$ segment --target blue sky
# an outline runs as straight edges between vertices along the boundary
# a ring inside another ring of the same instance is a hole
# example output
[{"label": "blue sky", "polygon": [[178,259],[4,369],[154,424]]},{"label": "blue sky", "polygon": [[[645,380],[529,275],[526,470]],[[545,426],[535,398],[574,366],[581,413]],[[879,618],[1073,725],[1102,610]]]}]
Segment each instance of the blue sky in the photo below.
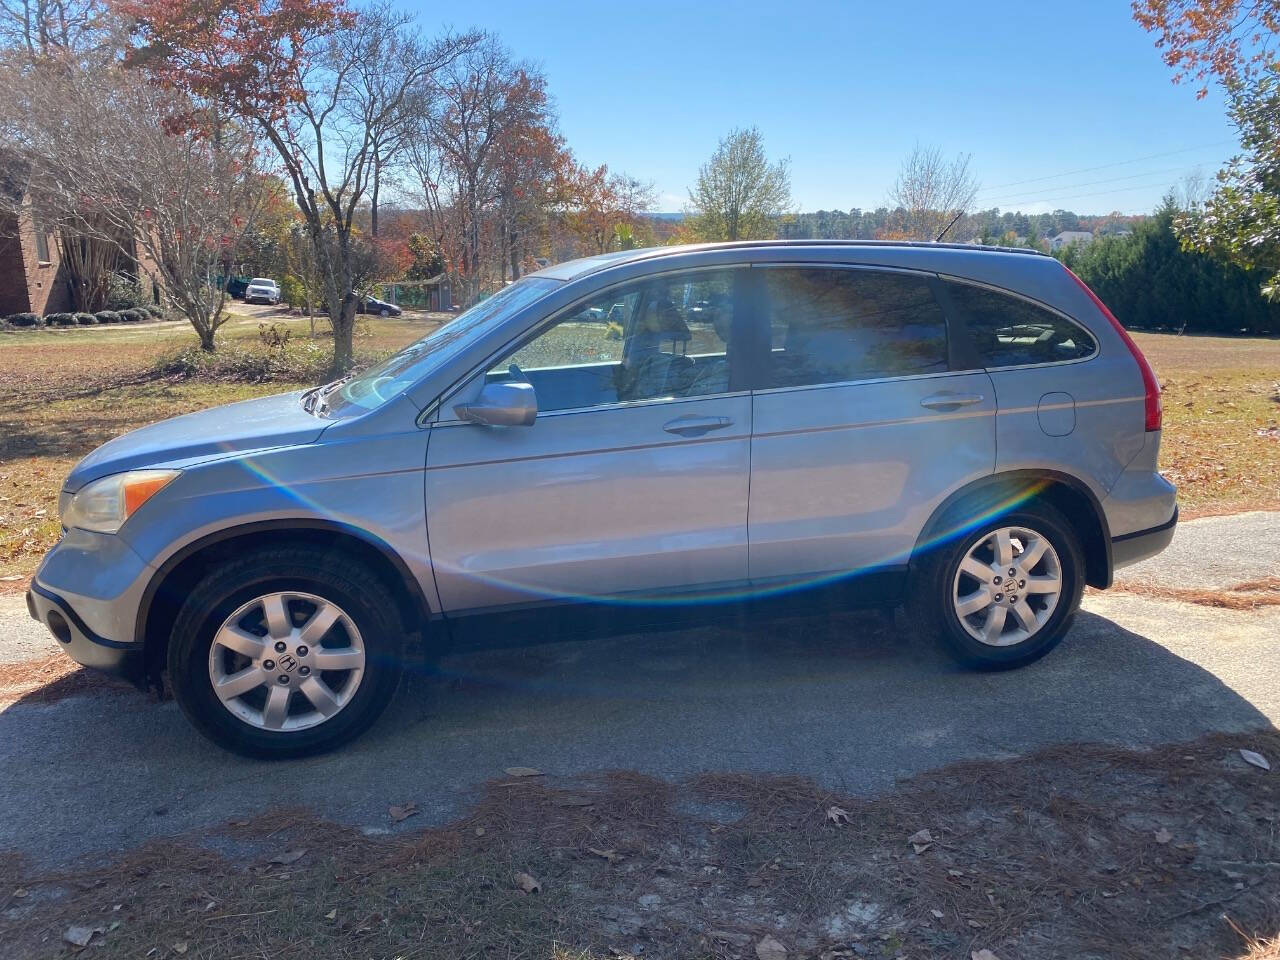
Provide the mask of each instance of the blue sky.
[{"label": "blue sky", "polygon": [[[1193,85],[1176,86],[1148,36],[1131,20],[1126,0],[1085,0],[1069,4],[969,2],[864,3],[860,2],[560,2],[556,0],[478,0],[472,8],[456,7],[454,27],[475,26],[498,33],[516,55],[541,65],[558,106],[562,131],[582,163],[603,164],[656,183],[662,210],[680,210],[699,166],[732,127],[758,125],[771,156],[790,156],[794,205],[798,210],[872,208],[883,202],[904,156],[917,141],[941,147],[947,154],[968,153],[982,186],[978,205],[1039,212],[1061,207],[1083,212],[1148,212],[1170,186],[1197,170],[1209,179],[1236,144],[1217,90],[1197,101]],[[424,26],[433,27],[440,7],[418,8]]]}]

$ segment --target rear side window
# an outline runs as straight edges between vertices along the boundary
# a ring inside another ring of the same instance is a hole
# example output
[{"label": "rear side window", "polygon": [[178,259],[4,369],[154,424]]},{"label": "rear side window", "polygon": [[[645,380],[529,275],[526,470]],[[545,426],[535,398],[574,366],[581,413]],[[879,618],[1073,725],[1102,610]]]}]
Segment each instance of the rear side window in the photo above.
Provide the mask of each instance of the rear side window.
[{"label": "rear side window", "polygon": [[1089,357],[1097,351],[1096,341],[1080,326],[1047,309],[1017,297],[988,288],[960,282],[947,281],[947,291],[956,307],[964,317],[973,343],[985,367],[990,368],[1069,361]]},{"label": "rear side window", "polygon": [[804,386],[943,372],[948,369],[946,322],[926,278],[915,275],[852,269],[771,267],[761,270],[765,310],[772,340],[765,385],[772,387]]}]

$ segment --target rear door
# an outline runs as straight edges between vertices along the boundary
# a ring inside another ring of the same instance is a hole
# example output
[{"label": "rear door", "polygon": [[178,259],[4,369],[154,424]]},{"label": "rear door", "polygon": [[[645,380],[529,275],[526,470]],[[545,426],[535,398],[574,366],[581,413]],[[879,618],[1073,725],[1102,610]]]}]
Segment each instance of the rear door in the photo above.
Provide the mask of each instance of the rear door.
[{"label": "rear door", "polygon": [[821,581],[880,571],[903,571],[920,532],[935,508],[953,489],[994,471],[996,403],[990,378],[982,370],[961,370],[936,293],[937,278],[925,273],[841,266],[762,265],[752,270],[757,369],[754,374],[751,486],[748,525],[750,574],[754,583]]}]

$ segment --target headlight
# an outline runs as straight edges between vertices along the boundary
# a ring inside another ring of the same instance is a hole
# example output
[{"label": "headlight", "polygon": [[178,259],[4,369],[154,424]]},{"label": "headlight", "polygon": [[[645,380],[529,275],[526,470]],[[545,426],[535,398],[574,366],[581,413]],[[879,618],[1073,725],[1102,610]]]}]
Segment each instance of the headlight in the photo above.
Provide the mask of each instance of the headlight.
[{"label": "headlight", "polygon": [[64,527],[114,534],[137,509],[179,475],[178,470],[137,470],[105,477],[89,484],[72,496],[61,513],[61,520]]}]

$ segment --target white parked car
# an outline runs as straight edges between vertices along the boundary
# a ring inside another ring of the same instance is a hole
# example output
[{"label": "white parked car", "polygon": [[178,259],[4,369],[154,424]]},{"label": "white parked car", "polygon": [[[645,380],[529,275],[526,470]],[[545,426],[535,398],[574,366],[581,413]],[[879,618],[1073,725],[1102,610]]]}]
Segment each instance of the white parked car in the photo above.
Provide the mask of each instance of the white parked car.
[{"label": "white parked car", "polygon": [[253,278],[246,289],[244,299],[245,303],[251,303],[260,302],[274,305],[279,303],[281,298],[280,288],[274,280],[265,278]]}]

